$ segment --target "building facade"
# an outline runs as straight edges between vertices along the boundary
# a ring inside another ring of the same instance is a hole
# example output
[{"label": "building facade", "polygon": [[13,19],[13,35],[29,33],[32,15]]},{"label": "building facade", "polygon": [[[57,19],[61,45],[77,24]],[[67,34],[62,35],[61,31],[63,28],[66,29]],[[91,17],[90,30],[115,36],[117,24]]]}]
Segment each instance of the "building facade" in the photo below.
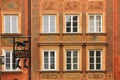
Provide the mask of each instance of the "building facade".
[{"label": "building facade", "polygon": [[27,80],[28,78],[28,69],[24,68],[23,64],[23,60],[20,60],[21,69],[17,68],[14,69],[13,64],[13,38],[12,38],[13,36],[17,37],[24,36],[28,36],[28,0],[0,0],[0,52],[1,56],[4,56],[4,65],[1,66],[2,70],[0,77],[0,80]]},{"label": "building facade", "polygon": [[77,0],[51,0],[34,0],[36,1],[32,1],[31,16],[32,25],[31,25],[32,47],[32,64],[32,72],[33,76],[32,79],[35,80],[39,79],[44,80],[73,80],[71,79],[80,80],[92,80],[96,79],[101,80],[114,80],[113,55],[113,0],[81,0],[83,1]]},{"label": "building facade", "polygon": [[114,70],[114,75],[115,73],[114,77],[115,75],[115,80],[119,80],[120,79],[119,75],[120,77],[120,68],[119,70],[120,64],[119,65],[120,62],[119,57],[120,59],[119,52],[119,48],[118,47],[120,43],[119,34],[119,30],[120,30],[119,26],[120,22],[120,5],[117,4],[120,2],[119,0],[114,0],[114,67],[115,65]]},{"label": "building facade", "polygon": [[[72,79],[79,80],[120,80],[116,78],[118,75],[114,76],[114,72],[117,73],[117,66],[114,68],[113,64],[118,64],[114,62],[114,57],[115,43],[117,48],[117,43],[118,42],[114,43],[115,39],[113,37],[115,34],[113,30],[117,30],[119,29],[112,27],[118,25],[113,23],[116,18],[114,20],[113,8],[117,8],[113,6],[113,0],[58,0],[4,0],[0,0],[1,8],[0,12],[1,16],[0,21],[1,22],[0,26],[1,36],[0,41],[1,55],[5,56],[5,63],[2,67],[2,74],[1,76],[2,80],[28,80],[28,69],[23,68],[21,59],[21,69],[12,69],[12,49],[13,45],[12,41],[10,37],[15,36],[27,36],[31,35],[31,80],[74,80]],[[9,38],[5,38],[5,36],[9,36]],[[30,4],[30,10],[28,7]]]}]

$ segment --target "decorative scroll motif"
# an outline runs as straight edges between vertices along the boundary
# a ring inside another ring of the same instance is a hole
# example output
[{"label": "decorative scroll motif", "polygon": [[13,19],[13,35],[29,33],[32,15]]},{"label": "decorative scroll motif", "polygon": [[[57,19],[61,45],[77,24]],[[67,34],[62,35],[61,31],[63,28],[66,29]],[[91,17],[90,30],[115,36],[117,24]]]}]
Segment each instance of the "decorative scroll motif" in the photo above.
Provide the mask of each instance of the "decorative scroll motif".
[{"label": "decorative scroll motif", "polygon": [[11,38],[4,38],[0,41],[2,41],[1,44],[3,46],[12,46],[13,44],[13,39]]},{"label": "decorative scroll motif", "polygon": [[87,77],[89,80],[98,79],[103,80],[105,77],[104,73],[89,73],[88,72]]},{"label": "decorative scroll motif", "polygon": [[43,73],[42,75],[42,79],[57,79],[58,78],[58,74],[56,73]]},{"label": "decorative scroll motif", "polygon": [[52,36],[48,36],[47,39],[49,41],[53,40],[52,39]]},{"label": "decorative scroll motif", "polygon": [[71,79],[80,80],[81,76],[81,74],[79,73],[65,73],[64,76],[65,79]]},{"label": "decorative scroll motif", "polygon": [[74,36],[72,34],[70,39],[72,40],[70,41],[74,41]]},{"label": "decorative scroll motif", "polygon": [[45,10],[56,10],[57,7],[55,6],[57,6],[55,2],[53,1],[44,1],[42,4],[42,9]]},{"label": "decorative scroll motif", "polygon": [[20,10],[20,0],[2,0],[2,8],[0,9],[5,10]]},{"label": "decorative scroll motif", "polygon": [[88,9],[104,9],[104,3],[100,1],[90,1],[88,4]]},{"label": "decorative scroll motif", "polygon": [[65,10],[79,10],[80,8],[80,2],[76,1],[69,1],[65,3]]},{"label": "decorative scroll motif", "polygon": [[108,79],[106,80],[113,80],[112,74],[107,74],[106,78]]},{"label": "decorative scroll motif", "polygon": [[82,80],[86,80],[86,74],[84,72],[82,75],[82,79],[81,77]]},{"label": "decorative scroll motif", "polygon": [[98,39],[96,35],[94,35],[93,37],[92,35],[92,40],[95,41],[99,40]]}]

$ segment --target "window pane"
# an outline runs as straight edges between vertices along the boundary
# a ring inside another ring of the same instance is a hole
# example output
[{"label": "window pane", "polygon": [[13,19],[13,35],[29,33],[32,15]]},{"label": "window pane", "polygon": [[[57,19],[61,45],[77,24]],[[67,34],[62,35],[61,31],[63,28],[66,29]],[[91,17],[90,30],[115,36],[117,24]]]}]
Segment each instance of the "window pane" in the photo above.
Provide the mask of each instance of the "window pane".
[{"label": "window pane", "polygon": [[94,63],[94,58],[90,58],[90,63]]},{"label": "window pane", "polygon": [[97,17],[96,15],[96,20],[101,20],[101,16],[99,14]]},{"label": "window pane", "polygon": [[67,58],[67,63],[71,63],[71,58]]},{"label": "window pane", "polygon": [[73,28],[73,32],[77,32],[78,31],[77,28]]},{"label": "window pane", "polygon": [[71,22],[66,22],[66,26],[71,26]]},{"label": "window pane", "polygon": [[94,16],[90,15],[92,16],[89,16],[89,19],[92,21],[94,21]]},{"label": "window pane", "polygon": [[89,16],[89,32],[94,32],[94,16]]},{"label": "window pane", "polygon": [[100,64],[96,64],[96,69],[101,69],[101,65]]},{"label": "window pane", "polygon": [[78,56],[77,53],[77,51],[73,51],[73,56]]},{"label": "window pane", "polygon": [[48,63],[48,58],[44,58],[44,63]]},{"label": "window pane", "polygon": [[94,56],[94,51],[90,51],[90,56]]},{"label": "window pane", "polygon": [[48,57],[48,52],[46,50],[44,53],[44,57]]},{"label": "window pane", "polygon": [[71,22],[71,17],[72,16],[68,15],[66,17],[66,22]]},{"label": "window pane", "polygon": [[55,69],[55,64],[50,64],[50,69]]},{"label": "window pane", "polygon": [[10,58],[6,58],[6,63],[10,63]]},{"label": "window pane", "polygon": [[67,64],[67,69],[71,69],[71,64]]},{"label": "window pane", "polygon": [[10,16],[9,15],[5,15],[4,18],[4,32],[6,33],[10,33]]},{"label": "window pane", "polygon": [[96,57],[100,57],[101,55],[101,51],[96,51]]},{"label": "window pane", "polygon": [[73,69],[77,69],[78,68],[77,64],[74,64],[73,67]]},{"label": "window pane", "polygon": [[78,16],[73,16],[73,20],[74,22],[78,21]]},{"label": "window pane", "polygon": [[78,26],[77,22],[73,22],[73,26]]},{"label": "window pane", "polygon": [[53,51],[50,52],[50,57],[54,57],[55,56],[55,52]]},{"label": "window pane", "polygon": [[67,51],[67,57],[70,57],[71,55],[71,51]]},{"label": "window pane", "polygon": [[17,33],[18,31],[18,16],[17,15],[13,15],[12,18],[12,33]]},{"label": "window pane", "polygon": [[43,22],[44,32],[49,32],[49,16],[48,15],[44,15],[43,18]]},{"label": "window pane", "polygon": [[10,69],[10,64],[6,64],[6,69]]},{"label": "window pane", "polygon": [[101,63],[101,59],[100,58],[96,58],[96,63]]},{"label": "window pane", "polygon": [[10,57],[10,52],[6,52],[6,57]]},{"label": "window pane", "polygon": [[55,24],[56,20],[55,22],[55,16],[54,15],[50,15],[50,32],[55,32]]},{"label": "window pane", "polygon": [[50,63],[55,63],[55,59],[54,58],[50,58]]},{"label": "window pane", "polygon": [[66,30],[66,32],[71,32],[71,28],[68,27]]},{"label": "window pane", "polygon": [[73,63],[77,63],[78,59],[77,58],[73,58]]},{"label": "window pane", "polygon": [[90,69],[94,69],[94,64],[90,64]]},{"label": "window pane", "polygon": [[48,64],[44,64],[44,69],[48,69]]}]

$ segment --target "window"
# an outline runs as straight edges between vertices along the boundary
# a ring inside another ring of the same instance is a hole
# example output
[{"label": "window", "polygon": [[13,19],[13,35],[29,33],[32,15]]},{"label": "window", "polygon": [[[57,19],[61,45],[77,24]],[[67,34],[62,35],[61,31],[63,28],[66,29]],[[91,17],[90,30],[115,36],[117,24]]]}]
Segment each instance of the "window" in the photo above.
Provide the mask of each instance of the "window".
[{"label": "window", "polygon": [[18,33],[18,15],[4,15],[4,33]]},{"label": "window", "polygon": [[67,50],[66,53],[66,69],[69,70],[78,70],[78,51],[76,50]]},{"label": "window", "polygon": [[101,70],[102,68],[102,51],[100,50],[89,50],[89,70]]},{"label": "window", "polygon": [[[5,67],[4,67],[6,71],[16,70],[14,69],[13,60],[13,52],[11,51],[6,51],[4,52],[5,58]],[[15,67],[17,67],[16,63],[15,62]]]},{"label": "window", "polygon": [[97,32],[102,32],[102,15],[89,15],[89,21],[88,26],[89,24],[88,28],[89,30],[87,31],[92,32],[95,33],[93,32],[99,33]]},{"label": "window", "polygon": [[56,55],[55,51],[44,51],[44,55],[43,53],[44,57],[44,61],[43,59],[44,63],[44,70],[55,70],[56,68],[56,61],[55,57],[56,59]]},{"label": "window", "polygon": [[54,15],[43,15],[43,32],[46,33],[55,33],[56,31],[56,16]]},{"label": "window", "polygon": [[66,32],[71,33],[79,32],[78,31],[79,20],[79,16],[77,15],[66,15]]}]

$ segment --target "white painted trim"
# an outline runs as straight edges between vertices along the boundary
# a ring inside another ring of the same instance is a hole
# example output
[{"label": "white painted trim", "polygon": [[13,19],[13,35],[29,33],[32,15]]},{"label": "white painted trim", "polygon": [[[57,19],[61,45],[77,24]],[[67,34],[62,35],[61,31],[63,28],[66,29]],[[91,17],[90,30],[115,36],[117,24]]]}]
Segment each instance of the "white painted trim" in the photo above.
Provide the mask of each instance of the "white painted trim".
[{"label": "white painted trim", "polygon": [[[79,27],[80,26],[79,23],[80,22],[79,19],[80,16],[76,14],[68,14],[66,15],[65,16],[65,33],[79,33],[80,32]],[[66,27],[67,29],[66,23],[67,21],[66,16],[68,16],[69,15],[71,18],[71,24],[70,29],[71,27],[71,32],[67,32],[67,30]],[[77,32],[73,32],[73,16],[77,16]]]},{"label": "white painted trim", "polygon": [[[56,54],[56,50],[43,50],[42,53],[42,62],[43,60],[42,66],[42,70],[46,71],[50,70],[51,71],[56,70],[57,67],[56,62],[56,56],[57,58]],[[53,51],[55,52],[55,55],[54,60],[55,58],[54,62],[55,61],[54,65],[55,63],[55,69],[50,69],[50,52]],[[44,52],[47,51],[48,53],[48,61],[49,59],[48,65],[48,69],[44,69]]]}]

